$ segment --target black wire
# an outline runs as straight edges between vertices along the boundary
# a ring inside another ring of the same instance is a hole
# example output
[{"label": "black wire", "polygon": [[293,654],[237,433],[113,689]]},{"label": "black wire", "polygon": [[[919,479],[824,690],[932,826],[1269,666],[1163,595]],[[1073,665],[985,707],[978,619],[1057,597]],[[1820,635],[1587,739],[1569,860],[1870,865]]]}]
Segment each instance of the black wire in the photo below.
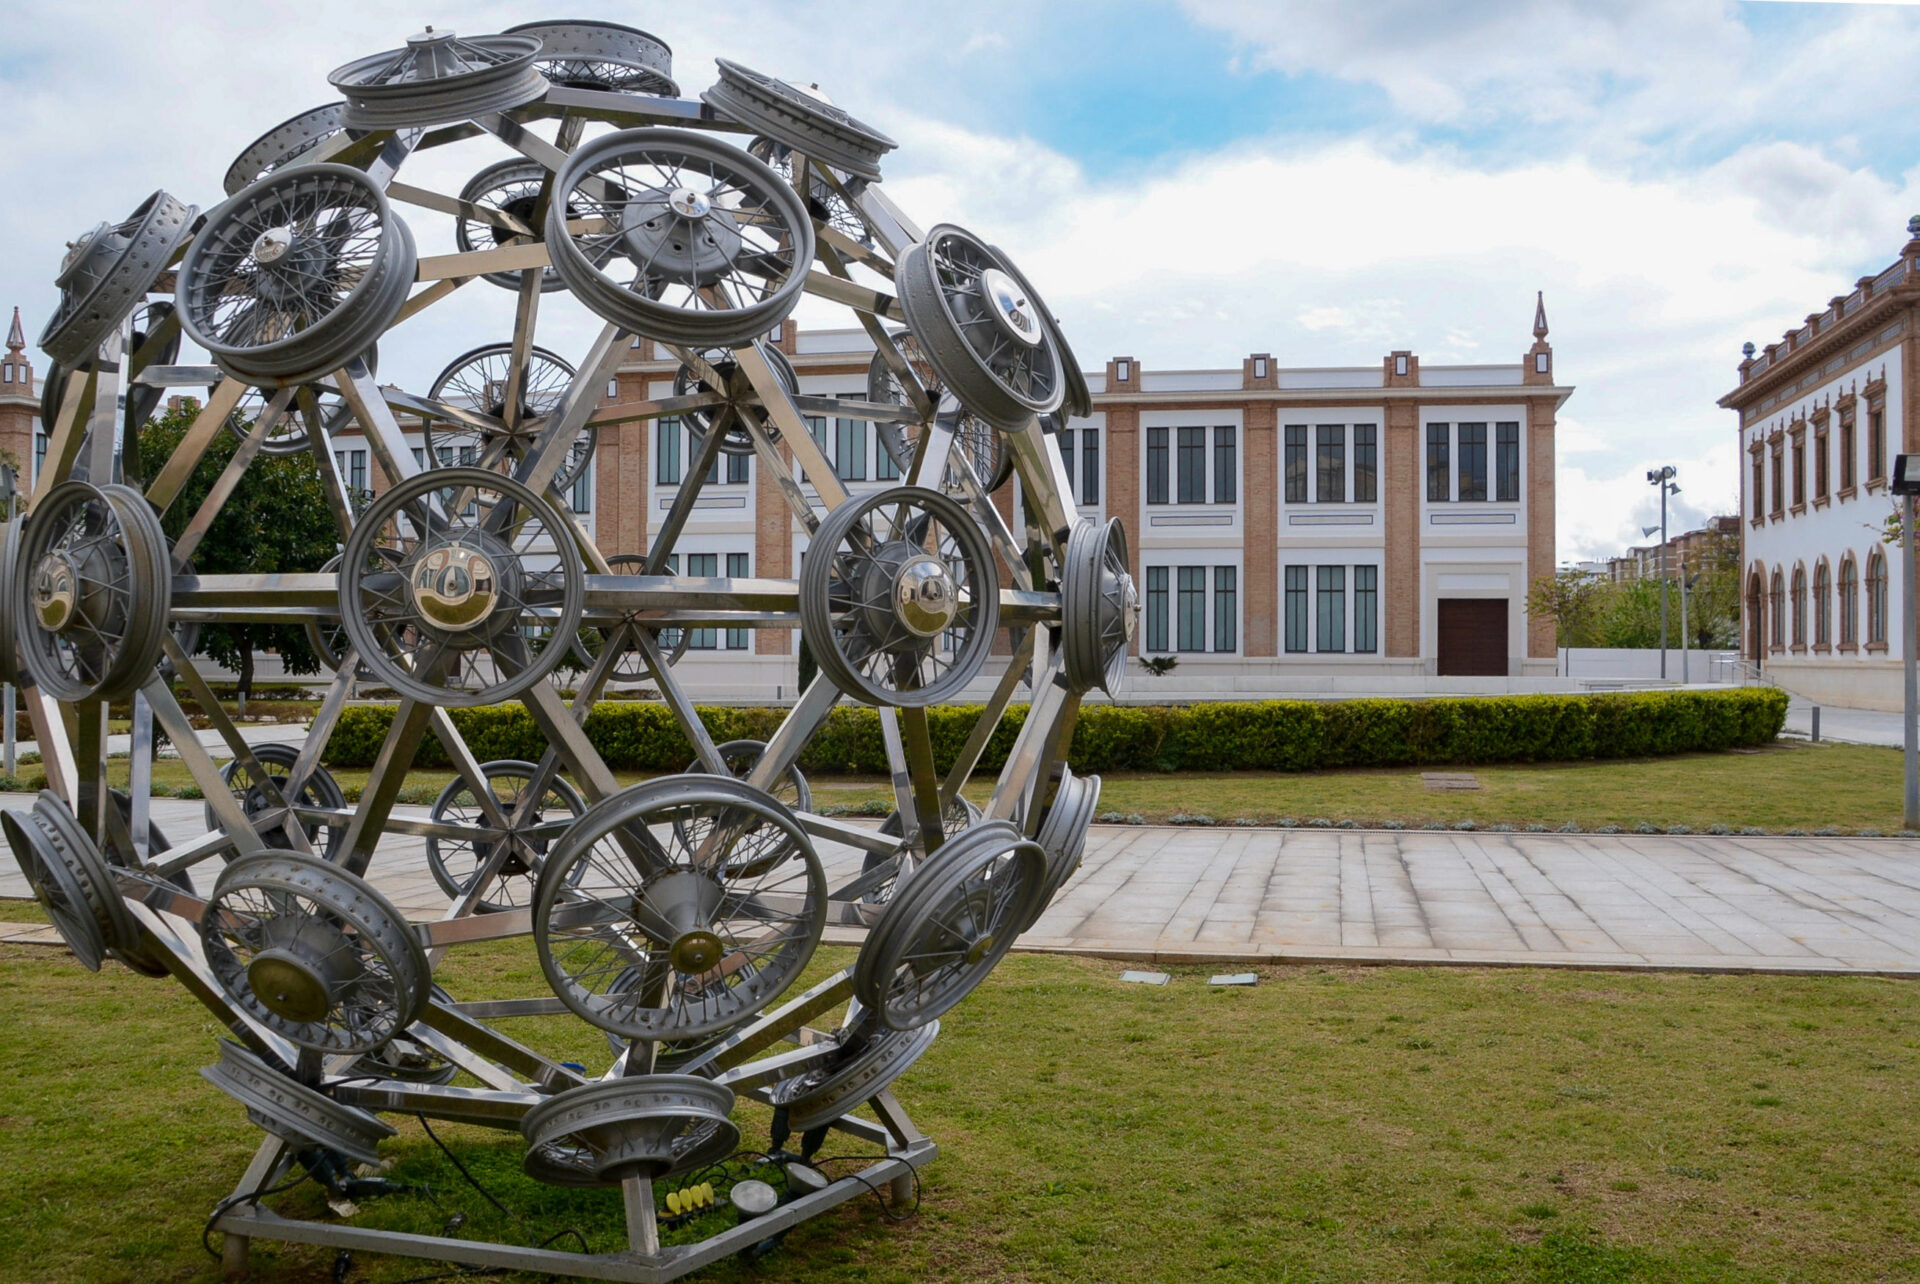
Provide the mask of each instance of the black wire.
[{"label": "black wire", "polygon": [[[895,1213],[875,1185],[858,1172],[851,1172],[844,1175],[858,1181],[874,1195],[884,1219],[895,1222],[903,1222],[916,1215],[922,1201],[922,1188],[916,1165],[901,1158],[912,1178],[914,1194],[912,1204],[906,1211]],[[858,1161],[870,1163],[880,1160],[898,1157],[890,1155],[852,1155],[819,1156],[805,1163],[832,1180],[837,1180],[819,1164],[838,1161]]]},{"label": "black wire", "polygon": [[512,1213],[489,1191],[478,1181],[466,1167],[439,1138],[428,1123],[424,1115],[417,1114],[416,1118],[420,1123],[427,1135],[467,1181],[471,1185],[494,1207],[503,1215],[513,1217]]},{"label": "black wire", "polygon": [[292,1190],[309,1179],[312,1173],[303,1169],[301,1175],[291,1181],[270,1189],[233,1195],[224,1199],[217,1204],[203,1227],[202,1244],[211,1257],[219,1259],[221,1255],[211,1244],[211,1236],[215,1224],[226,1212],[243,1203],[256,1203],[265,1198]]},{"label": "black wire", "polygon": [[583,1233],[577,1227],[568,1227],[539,1242],[535,1247],[543,1249],[560,1239],[571,1234],[579,1243],[583,1253],[591,1254],[591,1247]]}]

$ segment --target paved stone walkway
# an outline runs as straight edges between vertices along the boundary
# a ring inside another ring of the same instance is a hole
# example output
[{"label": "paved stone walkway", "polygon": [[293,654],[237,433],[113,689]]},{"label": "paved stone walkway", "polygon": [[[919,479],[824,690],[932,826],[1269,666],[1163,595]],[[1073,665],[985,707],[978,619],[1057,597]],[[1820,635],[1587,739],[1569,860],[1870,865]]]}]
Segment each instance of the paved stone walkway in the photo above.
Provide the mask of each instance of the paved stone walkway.
[{"label": "paved stone walkway", "polygon": [[[1022,942],[1022,948],[1181,963],[1321,960],[1920,973],[1920,844],[1896,839],[1519,834],[1095,826],[1082,868]],[[426,870],[423,839],[388,837],[371,869],[375,883],[412,918],[438,917],[447,901]],[[156,799],[155,819],[176,836],[199,832],[201,804]],[[821,853],[833,882],[858,870],[858,853],[830,845]],[[30,895],[16,864],[0,860],[0,898]],[[49,941],[50,928],[0,923],[0,941]],[[23,795],[0,795],[0,808],[28,805]]]}]

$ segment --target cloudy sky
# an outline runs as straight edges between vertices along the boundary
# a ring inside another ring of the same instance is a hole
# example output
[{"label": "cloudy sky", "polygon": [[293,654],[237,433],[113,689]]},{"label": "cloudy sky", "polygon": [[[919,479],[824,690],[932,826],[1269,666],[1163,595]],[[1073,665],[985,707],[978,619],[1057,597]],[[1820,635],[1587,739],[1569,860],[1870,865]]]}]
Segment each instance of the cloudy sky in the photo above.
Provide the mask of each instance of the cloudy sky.
[{"label": "cloudy sky", "polygon": [[[1920,7],[1734,0],[1364,0],[1201,0],[1067,4],[731,3],[656,7],[569,0],[566,14],[646,25],[675,48],[677,77],[690,95],[711,84],[716,54],[821,88],[902,143],[887,165],[888,189],[920,222],[953,221],[985,233],[1019,260],[1062,318],[1084,365],[1126,352],[1150,367],[1234,366],[1249,351],[1272,351],[1283,365],[1374,364],[1388,349],[1410,347],[1428,361],[1515,361],[1528,343],[1534,292],[1544,289],[1561,378],[1579,387],[1560,418],[1560,557],[1600,556],[1636,541],[1655,504],[1644,469],[1668,461],[1680,467],[1679,521],[1733,509],[1733,418],[1713,403],[1733,382],[1742,341],[1764,344],[1896,256],[1920,199],[1913,67],[1920,64]],[[50,310],[62,244],[98,221],[119,219],[156,186],[209,206],[231,157],[274,122],[331,98],[326,71],[430,24],[476,34],[555,14],[521,3],[54,3],[8,0],[0,57],[7,182],[0,190],[0,302],[20,305],[32,338]],[[395,333],[380,372],[410,387],[509,321],[509,295],[477,284]],[[450,149],[408,169],[409,179],[455,188],[489,156]],[[583,347],[592,322],[552,308],[541,338],[563,353]],[[444,220],[410,214],[423,254],[452,248]]]}]

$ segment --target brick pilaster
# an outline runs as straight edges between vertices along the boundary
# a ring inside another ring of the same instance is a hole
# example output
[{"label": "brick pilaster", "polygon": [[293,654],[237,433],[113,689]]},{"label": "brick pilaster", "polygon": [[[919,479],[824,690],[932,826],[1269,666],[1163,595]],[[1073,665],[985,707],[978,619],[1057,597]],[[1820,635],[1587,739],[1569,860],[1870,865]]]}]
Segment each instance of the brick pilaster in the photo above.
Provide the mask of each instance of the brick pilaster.
[{"label": "brick pilaster", "polygon": [[[1384,607],[1385,654],[1390,657],[1413,658],[1420,656],[1421,546],[1420,517],[1421,448],[1417,404],[1395,400],[1385,406],[1384,477],[1385,485],[1384,524],[1386,596]],[[1390,356],[1387,369],[1389,384],[1394,383],[1393,362]],[[1415,380],[1418,368],[1410,364]]]},{"label": "brick pilaster", "polygon": [[1279,478],[1278,409],[1270,403],[1249,404],[1244,411],[1245,439],[1242,505],[1245,527],[1243,549],[1244,655],[1268,657],[1278,655]]},{"label": "brick pilaster", "polygon": [[[1528,526],[1526,583],[1529,588],[1535,579],[1554,575],[1556,567],[1555,466],[1554,432],[1556,411],[1554,399],[1542,397],[1528,400],[1528,437],[1527,492]],[[1549,616],[1528,617],[1528,658],[1549,659],[1556,655],[1555,623]]]}]

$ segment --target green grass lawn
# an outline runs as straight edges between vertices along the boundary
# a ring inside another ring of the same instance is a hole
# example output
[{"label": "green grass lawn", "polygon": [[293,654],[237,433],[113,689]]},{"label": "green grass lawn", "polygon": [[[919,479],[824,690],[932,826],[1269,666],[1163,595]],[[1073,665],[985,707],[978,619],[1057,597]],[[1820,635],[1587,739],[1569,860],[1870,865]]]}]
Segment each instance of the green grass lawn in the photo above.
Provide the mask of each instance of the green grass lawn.
[{"label": "green grass lawn", "polygon": [[[1410,827],[1472,819],[1480,825],[1577,824],[1583,828],[1686,825],[1701,831],[1714,824],[1782,830],[1900,830],[1902,755],[1892,748],[1779,741],[1760,750],[1593,762],[1469,767],[1481,788],[1466,792],[1430,792],[1415,767],[1299,773],[1116,773],[1105,776],[1099,809],[1159,822],[1178,812],[1210,814],[1224,825],[1242,817],[1269,824],[1285,819],[1353,820],[1369,827],[1389,820]],[[892,805],[891,788],[879,778],[824,776],[812,780],[816,806]],[[402,801],[429,803],[452,777],[448,771],[414,771],[409,776]],[[191,782],[182,764],[164,760],[155,766],[155,781],[171,789]],[[365,770],[341,770],[336,777],[351,800],[368,779]],[[982,776],[967,786],[970,798],[985,803],[993,781]],[[125,783],[125,760],[112,764],[112,779]],[[618,774],[629,784],[646,776],[632,772]]]},{"label": "green grass lawn", "polygon": [[[1117,964],[1042,956],[1012,957],[946,1021],[940,1040],[898,1086],[902,1101],[944,1152],[924,1173],[924,1203],[911,1222],[888,1224],[865,1196],[801,1228],[760,1268],[728,1262],[697,1277],[719,1281],[1138,1280],[1458,1281],[1462,1284],[1896,1280],[1920,1278],[1920,1123],[1912,1109],[1920,990],[1900,980],[1414,968],[1269,967],[1255,990],[1208,990],[1202,972],[1180,971],[1167,989],[1120,985]],[[177,986],[109,967],[93,976],[54,950],[0,946],[0,1175],[0,1280],[181,1281],[219,1278],[199,1242],[203,1218],[231,1186],[259,1138],[240,1108],[195,1073],[215,1058],[216,1023]],[[552,1191],[519,1177],[516,1139],[449,1126],[443,1132],[514,1216],[494,1214],[409,1120],[384,1148],[398,1177],[434,1191],[362,1202],[356,1223],[438,1231],[455,1210],[471,1219],[462,1233],[530,1243],[574,1226],[599,1248],[619,1241],[616,1195]],[[540,993],[530,946],[516,941],[452,952],[441,977],[462,998]],[[256,1279],[319,1283],[330,1278],[332,1253],[257,1242]],[[596,1031],[553,1018],[512,1027],[534,1045],[603,1066],[609,1054]],[[433,1272],[426,1263],[356,1256],[350,1280],[393,1281]],[[328,1215],[311,1184],[269,1202],[285,1212]],[[765,1144],[766,1111],[739,1107],[746,1146]],[[850,954],[825,951],[815,971]],[[864,1149],[836,1138],[830,1154]]]}]

